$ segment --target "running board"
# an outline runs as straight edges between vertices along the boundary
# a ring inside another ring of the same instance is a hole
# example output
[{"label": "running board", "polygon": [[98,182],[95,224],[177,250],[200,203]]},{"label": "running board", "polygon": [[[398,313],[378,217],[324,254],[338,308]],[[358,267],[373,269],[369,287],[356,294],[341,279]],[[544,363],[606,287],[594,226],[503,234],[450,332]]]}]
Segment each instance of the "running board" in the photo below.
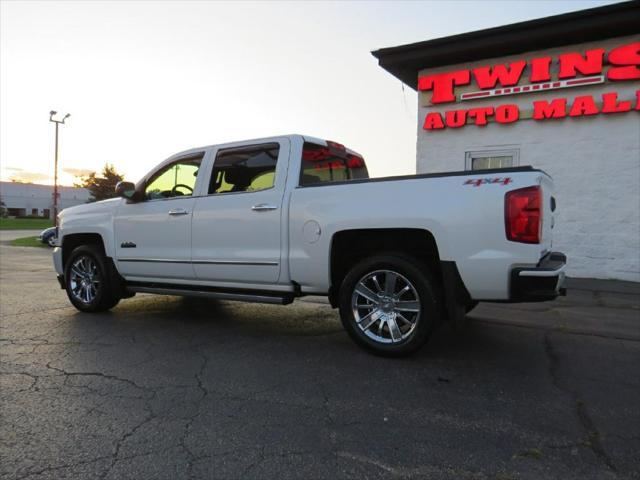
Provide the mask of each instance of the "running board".
[{"label": "running board", "polygon": [[280,296],[265,294],[241,293],[236,293],[220,291],[200,290],[191,288],[187,289],[175,288],[157,287],[134,285],[128,285],[127,290],[131,292],[148,293],[166,295],[184,296],[219,299],[246,302],[284,305],[292,303],[294,298],[292,295]]}]

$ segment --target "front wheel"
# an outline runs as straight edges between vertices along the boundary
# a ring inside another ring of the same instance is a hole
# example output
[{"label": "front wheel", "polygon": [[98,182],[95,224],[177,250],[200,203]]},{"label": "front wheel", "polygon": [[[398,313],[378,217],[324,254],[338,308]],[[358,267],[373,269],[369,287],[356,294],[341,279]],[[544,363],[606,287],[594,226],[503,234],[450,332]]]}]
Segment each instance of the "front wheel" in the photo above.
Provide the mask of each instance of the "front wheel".
[{"label": "front wheel", "polygon": [[79,310],[83,312],[94,312],[107,310],[119,303],[119,298],[114,294],[108,273],[104,255],[100,249],[93,245],[85,245],[75,248],[66,263],[65,272],[65,284],[68,297],[72,304]]},{"label": "front wheel", "polygon": [[411,354],[424,344],[435,327],[440,323],[442,316],[437,286],[427,268],[416,259],[398,254],[387,254],[365,259],[352,268],[343,281],[339,295],[339,304],[342,323],[352,339],[361,346],[375,354],[398,357]]}]

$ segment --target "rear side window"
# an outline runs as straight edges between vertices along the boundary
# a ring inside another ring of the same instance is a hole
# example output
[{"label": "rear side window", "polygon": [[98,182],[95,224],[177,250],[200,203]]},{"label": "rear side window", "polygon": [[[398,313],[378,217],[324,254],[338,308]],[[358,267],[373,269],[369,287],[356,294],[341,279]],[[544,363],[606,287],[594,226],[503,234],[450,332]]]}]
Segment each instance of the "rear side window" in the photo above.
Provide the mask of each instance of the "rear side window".
[{"label": "rear side window", "polygon": [[222,150],[217,154],[209,183],[208,194],[215,194],[243,192],[250,192],[268,189],[274,187],[276,165],[279,151],[279,144],[265,144],[263,145]]},{"label": "rear side window", "polygon": [[304,186],[317,184],[368,178],[368,172],[363,158],[354,154],[347,153],[344,147],[332,145],[324,146],[312,143],[305,143],[303,148],[300,181],[300,186]]}]

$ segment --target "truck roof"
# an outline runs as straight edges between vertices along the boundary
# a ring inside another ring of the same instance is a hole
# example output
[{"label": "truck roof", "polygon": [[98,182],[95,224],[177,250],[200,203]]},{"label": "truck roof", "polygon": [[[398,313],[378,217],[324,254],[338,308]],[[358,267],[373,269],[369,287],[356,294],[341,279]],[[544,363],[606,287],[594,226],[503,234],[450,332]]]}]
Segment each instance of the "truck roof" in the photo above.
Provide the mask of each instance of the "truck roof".
[{"label": "truck roof", "polygon": [[[221,147],[225,148],[250,144],[255,143],[267,143],[271,141],[275,141],[282,138],[290,138],[288,139],[298,138],[303,142],[307,142],[325,146],[327,146],[327,140],[308,135],[296,134],[287,134],[281,135],[267,137],[248,139],[238,140],[227,142],[213,144],[191,148],[183,151],[178,152],[170,156],[169,158],[179,157],[199,152],[203,150],[215,147]],[[360,156],[362,156],[351,149],[346,148],[348,153],[354,154]]]}]

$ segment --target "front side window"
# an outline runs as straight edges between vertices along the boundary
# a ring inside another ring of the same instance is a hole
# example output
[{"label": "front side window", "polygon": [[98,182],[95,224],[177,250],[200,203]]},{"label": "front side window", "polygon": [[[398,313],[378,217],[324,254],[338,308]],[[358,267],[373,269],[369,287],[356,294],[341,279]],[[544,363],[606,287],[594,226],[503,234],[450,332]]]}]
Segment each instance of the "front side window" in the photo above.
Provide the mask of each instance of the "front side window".
[{"label": "front side window", "polygon": [[167,166],[153,176],[147,184],[145,188],[145,199],[150,200],[188,196],[192,196],[195,188],[197,176],[203,156],[199,156],[177,161]]},{"label": "front side window", "polygon": [[368,178],[368,172],[364,160],[361,156],[347,152],[344,147],[336,148],[331,145],[325,146],[307,142],[303,146],[300,185],[303,186],[321,183],[326,183],[358,179]]},{"label": "front side window", "polygon": [[209,184],[208,194],[214,194],[245,192],[253,192],[273,188],[275,181],[275,174],[279,148],[279,144],[267,144],[256,146],[235,148],[223,150],[217,153]]},{"label": "front side window", "polygon": [[479,170],[503,168],[507,168],[517,166],[518,162],[518,150],[506,150],[504,151],[494,151],[472,152],[467,152],[466,155],[465,164],[466,170]]}]

